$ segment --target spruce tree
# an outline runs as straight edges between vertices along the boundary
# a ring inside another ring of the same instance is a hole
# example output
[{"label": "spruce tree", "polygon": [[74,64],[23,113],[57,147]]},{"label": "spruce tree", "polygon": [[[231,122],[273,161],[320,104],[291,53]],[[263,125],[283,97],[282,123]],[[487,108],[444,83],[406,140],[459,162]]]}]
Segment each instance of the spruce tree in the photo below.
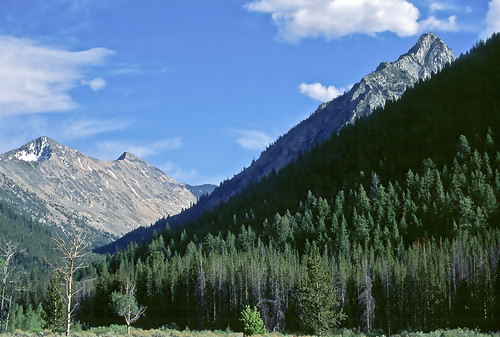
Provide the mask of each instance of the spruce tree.
[{"label": "spruce tree", "polygon": [[306,329],[320,336],[325,332],[329,332],[338,327],[341,321],[345,316],[339,306],[339,296],[337,290],[332,288],[331,278],[317,250],[315,250],[307,257],[305,277],[300,288],[299,306],[301,319]]},{"label": "spruce tree", "polygon": [[52,332],[56,332],[61,333],[65,332],[66,324],[66,313],[65,304],[64,300],[62,296],[62,291],[63,291],[58,278],[54,273],[50,279],[43,307],[44,311],[43,314],[43,318],[45,322],[44,328],[50,329]]}]

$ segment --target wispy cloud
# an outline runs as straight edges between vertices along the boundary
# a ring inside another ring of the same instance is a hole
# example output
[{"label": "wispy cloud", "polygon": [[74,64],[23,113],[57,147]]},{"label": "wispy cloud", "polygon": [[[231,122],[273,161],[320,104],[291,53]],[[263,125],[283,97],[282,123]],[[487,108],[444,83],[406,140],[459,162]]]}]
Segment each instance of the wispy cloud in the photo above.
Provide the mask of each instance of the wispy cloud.
[{"label": "wispy cloud", "polygon": [[442,1],[438,2],[434,2],[430,3],[429,8],[430,13],[443,12],[452,12],[465,14],[469,14],[472,10],[473,9],[469,6],[465,6],[458,4],[454,2],[446,1]]},{"label": "wispy cloud", "polygon": [[197,177],[198,173],[196,169],[187,170],[180,167],[174,163],[170,161],[165,164],[159,167],[159,168],[177,181],[180,182],[185,182],[193,179]]},{"label": "wispy cloud", "polygon": [[255,130],[244,130],[238,129],[233,131],[236,136],[236,143],[245,148],[251,150],[263,150],[266,146],[270,144],[272,140],[268,135],[263,132]]},{"label": "wispy cloud", "polygon": [[481,38],[488,38],[494,32],[500,32],[500,0],[491,0],[488,5],[488,10],[485,21],[486,25],[486,29],[481,33]]},{"label": "wispy cloud", "polygon": [[131,123],[131,121],[121,120],[116,119],[108,120],[100,120],[94,119],[92,120],[80,120],[67,122],[63,123],[61,135],[65,139],[71,138],[72,139],[79,138],[83,138],[99,134],[106,133],[114,131],[122,130],[128,127]]},{"label": "wispy cloud", "polygon": [[[253,0],[244,5],[246,9],[252,12],[270,13],[273,21],[277,25],[280,38],[290,42],[298,42],[303,39],[324,37],[328,40],[335,39],[354,34],[364,34],[371,35],[387,31],[392,32],[400,36],[409,36],[417,34],[425,30],[432,29],[444,31],[457,31],[456,16],[451,16],[444,20],[431,16],[424,20],[419,21],[420,15],[419,9],[411,2],[406,0],[386,0],[382,1],[362,0],[295,0],[291,1],[279,0]],[[431,13],[441,10],[449,9],[446,5],[436,2],[430,5]]]},{"label": "wispy cloud", "polygon": [[[30,114],[35,113],[68,111],[77,107],[70,94],[70,90],[77,86],[83,77],[86,69],[101,65],[113,51],[103,48],[97,48],[81,51],[69,51],[59,48],[43,45],[32,40],[2,35],[0,39],[0,84],[0,115]],[[98,81],[95,85],[100,86]]]},{"label": "wispy cloud", "polygon": [[115,159],[124,152],[129,152],[139,157],[144,158],[162,153],[162,152],[179,148],[183,145],[182,139],[179,137],[174,137],[172,138],[166,138],[150,143],[141,143],[143,144],[132,143],[125,141],[107,141],[98,143],[92,155],[98,159],[107,160]]},{"label": "wispy cloud", "polygon": [[441,3],[432,3],[429,7],[431,12],[442,11],[446,9],[448,7],[445,4]]},{"label": "wispy cloud", "polygon": [[38,137],[43,135],[48,136],[59,142],[66,143],[76,140],[83,139],[125,129],[132,124],[132,120],[116,119],[82,119],[74,120],[71,118],[59,118],[55,119],[45,115],[36,114],[34,115],[14,115],[4,116],[0,115],[0,153],[11,150]]},{"label": "wispy cloud", "polygon": [[299,88],[300,92],[314,99],[322,102],[326,102],[331,100],[342,94],[348,88],[338,88],[338,89],[333,86],[327,86],[329,87],[324,86],[320,83],[311,83],[313,84],[300,83]]},{"label": "wispy cloud", "polygon": [[106,81],[102,78],[96,78],[90,81],[82,80],[80,84],[87,85],[94,91],[98,91],[102,89],[106,86]]}]

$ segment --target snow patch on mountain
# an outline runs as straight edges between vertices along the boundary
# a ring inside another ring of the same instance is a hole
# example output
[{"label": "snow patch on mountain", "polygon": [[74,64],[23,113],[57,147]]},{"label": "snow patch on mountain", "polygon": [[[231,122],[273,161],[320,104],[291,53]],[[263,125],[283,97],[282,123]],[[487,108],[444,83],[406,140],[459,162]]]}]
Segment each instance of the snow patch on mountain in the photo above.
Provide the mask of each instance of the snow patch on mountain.
[{"label": "snow patch on mountain", "polygon": [[30,162],[41,162],[49,159],[52,153],[48,139],[45,137],[40,137],[19,150],[14,156],[19,160]]}]

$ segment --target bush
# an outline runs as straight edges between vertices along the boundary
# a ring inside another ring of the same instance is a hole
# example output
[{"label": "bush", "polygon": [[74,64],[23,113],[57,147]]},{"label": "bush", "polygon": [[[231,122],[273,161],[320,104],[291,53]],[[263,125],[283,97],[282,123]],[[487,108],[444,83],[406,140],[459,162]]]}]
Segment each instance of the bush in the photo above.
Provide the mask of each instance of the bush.
[{"label": "bush", "polygon": [[242,321],[244,325],[243,331],[245,336],[250,335],[259,334],[263,334],[267,333],[264,323],[257,308],[255,306],[252,310],[248,304],[245,309],[241,313],[241,317],[240,321]]}]

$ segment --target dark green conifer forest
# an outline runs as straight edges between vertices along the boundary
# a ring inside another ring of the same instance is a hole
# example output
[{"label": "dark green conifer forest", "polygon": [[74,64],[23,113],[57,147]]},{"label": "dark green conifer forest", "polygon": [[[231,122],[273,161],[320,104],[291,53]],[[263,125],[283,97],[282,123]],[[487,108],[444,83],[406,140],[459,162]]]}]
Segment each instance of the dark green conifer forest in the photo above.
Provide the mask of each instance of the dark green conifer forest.
[{"label": "dark green conifer forest", "polygon": [[[479,42],[465,55],[428,80],[419,82],[396,102],[389,102],[370,116],[360,119],[279,172],[268,177],[188,224],[168,227],[168,219],[159,220],[167,227],[139,245],[134,243],[79,272],[76,280],[87,287],[79,295],[75,319],[84,327],[124,324],[111,305],[112,294],[133,283],[138,306],[147,307],[146,312],[134,325],[146,328],[169,326],[196,329],[243,329],[240,314],[247,306],[258,308],[267,331],[305,332],[317,333],[341,327],[389,333],[461,327],[497,332],[500,315],[500,208],[500,34],[495,34],[486,42]],[[36,308],[44,299],[38,295],[29,295],[28,299],[18,298],[20,306]],[[47,286],[44,297],[55,295]]]}]

